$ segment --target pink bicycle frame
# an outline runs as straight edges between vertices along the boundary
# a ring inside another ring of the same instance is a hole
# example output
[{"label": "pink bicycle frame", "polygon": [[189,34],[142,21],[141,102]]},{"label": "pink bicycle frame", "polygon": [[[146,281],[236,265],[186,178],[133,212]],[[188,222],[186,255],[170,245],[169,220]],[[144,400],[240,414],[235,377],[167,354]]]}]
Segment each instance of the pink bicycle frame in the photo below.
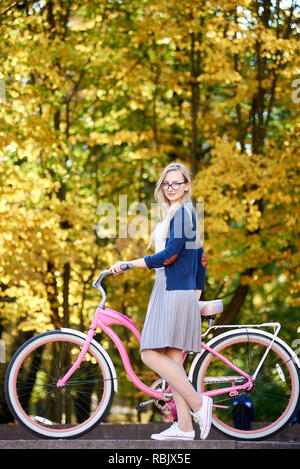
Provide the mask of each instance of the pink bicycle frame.
[{"label": "pink bicycle frame", "polygon": [[[67,381],[79,366],[83,359],[89,347],[94,335],[96,329],[99,328],[108,335],[116,346],[119,352],[125,369],[130,379],[136,387],[148,395],[158,399],[163,399],[164,393],[171,392],[170,387],[164,392],[153,389],[147,386],[139,380],[132,368],[127,352],[121,340],[118,336],[109,326],[114,325],[121,325],[128,328],[140,342],[141,338],[140,334],[136,326],[132,320],[126,316],[116,311],[109,308],[98,306],[85,342],[81,351],[77,359],[74,364],[63,378],[58,381],[57,386],[61,387],[65,385]],[[229,360],[202,342],[201,346],[228,365],[232,369],[242,376],[247,379],[246,383],[239,385],[233,385],[233,386],[200,393],[202,395],[213,396],[229,392],[232,396],[240,390],[248,390],[252,388],[253,384],[250,376],[242,371]],[[183,362],[187,354],[183,353]],[[224,407],[218,406],[215,407]]]}]

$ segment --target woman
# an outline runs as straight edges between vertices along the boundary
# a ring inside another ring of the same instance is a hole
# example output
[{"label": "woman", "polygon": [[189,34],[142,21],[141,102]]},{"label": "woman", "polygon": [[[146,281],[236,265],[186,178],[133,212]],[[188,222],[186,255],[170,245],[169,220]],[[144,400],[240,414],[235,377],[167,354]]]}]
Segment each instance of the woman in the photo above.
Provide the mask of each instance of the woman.
[{"label": "woman", "polygon": [[141,357],[143,362],[170,384],[177,411],[178,421],[172,424],[170,428],[158,434],[152,434],[151,438],[159,440],[193,440],[195,436],[191,416],[192,414],[200,427],[200,438],[205,439],[209,432],[211,424],[212,398],[198,394],[189,381],[183,367],[182,352],[199,352],[201,348],[201,318],[198,301],[205,286],[206,268],[206,256],[197,236],[196,217],[191,201],[191,177],[188,168],[180,163],[171,163],[163,171],[157,183],[154,195],[159,205],[159,213],[161,221],[156,227],[148,247],[155,241],[155,254],[130,261],[120,261],[109,268],[115,276],[124,272],[120,269],[122,264],[130,262],[135,267],[155,268],[155,281],[149,301],[145,323],[141,335]]}]

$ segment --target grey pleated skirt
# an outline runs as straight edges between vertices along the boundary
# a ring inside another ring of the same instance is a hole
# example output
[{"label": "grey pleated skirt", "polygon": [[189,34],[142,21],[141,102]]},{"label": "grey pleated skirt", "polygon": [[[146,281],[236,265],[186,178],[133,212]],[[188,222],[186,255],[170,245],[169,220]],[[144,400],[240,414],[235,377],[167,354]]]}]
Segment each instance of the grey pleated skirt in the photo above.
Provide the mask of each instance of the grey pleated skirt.
[{"label": "grey pleated skirt", "polygon": [[166,290],[166,278],[164,268],[155,272],[155,282],[150,297],[144,325],[142,330],[141,337],[140,351],[147,349],[155,349],[168,347],[175,348],[189,352],[201,352],[201,317],[199,305],[194,290]]}]

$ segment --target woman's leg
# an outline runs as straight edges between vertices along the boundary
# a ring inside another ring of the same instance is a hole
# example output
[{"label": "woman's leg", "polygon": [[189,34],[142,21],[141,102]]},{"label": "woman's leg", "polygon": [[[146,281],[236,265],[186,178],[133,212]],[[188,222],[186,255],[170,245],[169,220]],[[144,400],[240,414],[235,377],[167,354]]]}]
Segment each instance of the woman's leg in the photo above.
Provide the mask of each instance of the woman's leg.
[{"label": "woman's leg", "polygon": [[[189,381],[182,364],[182,351],[175,349],[168,349],[168,353],[157,350],[147,349],[142,351],[141,357],[144,363],[152,369],[170,384],[176,405],[179,404],[179,412],[178,416],[181,421],[181,425],[187,426],[191,425],[191,420],[187,420],[187,413],[191,408],[195,413],[202,407],[202,397],[196,391]],[[182,429],[179,423],[179,428],[183,431],[190,431],[183,428]]]},{"label": "woman's leg", "polygon": [[[191,409],[188,403],[182,395],[175,388],[171,387],[173,398],[176,405],[177,414],[178,418],[178,426],[182,431],[189,432],[193,431],[192,419],[190,412]],[[178,366],[183,367],[183,354],[181,350],[177,349],[170,348],[166,350],[165,354],[175,362]]]}]

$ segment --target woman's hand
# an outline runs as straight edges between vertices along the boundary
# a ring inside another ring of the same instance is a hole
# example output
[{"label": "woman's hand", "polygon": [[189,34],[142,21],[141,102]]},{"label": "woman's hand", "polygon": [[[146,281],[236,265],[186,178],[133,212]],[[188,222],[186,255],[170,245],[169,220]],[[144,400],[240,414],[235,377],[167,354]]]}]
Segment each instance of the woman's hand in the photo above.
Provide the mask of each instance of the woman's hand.
[{"label": "woman's hand", "polygon": [[194,290],[195,293],[198,301],[199,301],[202,293],[202,290]]},{"label": "woman's hand", "polygon": [[125,264],[127,264],[131,261],[120,261],[110,267],[109,270],[109,271],[115,275],[118,275],[123,273],[127,271],[129,269],[123,270],[121,270],[121,266]]},{"label": "woman's hand", "polygon": [[207,268],[207,257],[205,251],[203,251],[201,261],[202,266],[205,268]]}]

